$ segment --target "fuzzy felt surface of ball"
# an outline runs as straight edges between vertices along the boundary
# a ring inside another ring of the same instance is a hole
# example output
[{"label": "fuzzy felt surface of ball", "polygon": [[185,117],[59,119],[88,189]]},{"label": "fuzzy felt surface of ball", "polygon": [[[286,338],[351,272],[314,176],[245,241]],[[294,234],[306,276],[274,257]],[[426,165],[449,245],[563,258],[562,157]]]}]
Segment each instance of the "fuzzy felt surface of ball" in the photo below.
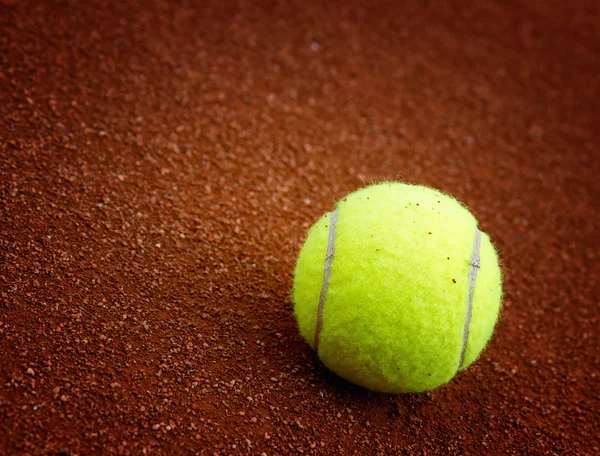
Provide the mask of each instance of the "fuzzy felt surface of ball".
[{"label": "fuzzy felt surface of ball", "polygon": [[479,230],[477,221],[467,208],[452,197],[431,188],[394,182],[384,182],[355,191],[337,203],[335,210],[324,215],[310,229],[295,266],[293,291],[294,311],[301,334],[329,369],[349,381],[375,391],[394,393],[429,391],[446,383],[476,360],[492,336],[501,305],[502,293],[502,277],[497,253],[488,236]]}]

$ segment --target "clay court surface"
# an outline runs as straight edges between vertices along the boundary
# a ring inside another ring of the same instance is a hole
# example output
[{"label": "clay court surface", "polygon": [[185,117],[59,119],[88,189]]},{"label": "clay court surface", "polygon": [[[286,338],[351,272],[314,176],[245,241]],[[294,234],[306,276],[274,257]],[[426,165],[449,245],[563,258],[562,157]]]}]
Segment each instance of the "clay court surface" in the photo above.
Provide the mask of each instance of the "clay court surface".
[{"label": "clay court surface", "polygon": [[[373,455],[599,455],[599,343],[600,47],[600,6],[594,1],[269,1],[0,1],[0,455],[183,454],[230,455],[342,454]],[[386,395],[353,386],[328,371],[298,334],[290,297],[295,261],[309,226],[346,194],[371,181],[400,180],[436,187],[465,201],[499,249],[504,273],[504,303],[494,338],[477,363],[443,387],[427,394]]]}]

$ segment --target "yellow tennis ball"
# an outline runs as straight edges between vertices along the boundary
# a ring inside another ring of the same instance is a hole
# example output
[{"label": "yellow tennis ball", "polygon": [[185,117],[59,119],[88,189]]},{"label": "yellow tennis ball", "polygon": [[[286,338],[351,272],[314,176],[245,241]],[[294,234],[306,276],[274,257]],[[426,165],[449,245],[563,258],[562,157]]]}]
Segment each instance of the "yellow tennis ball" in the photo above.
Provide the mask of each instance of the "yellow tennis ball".
[{"label": "yellow tennis ball", "polygon": [[358,190],[339,202],[334,211],[326,214],[313,225],[301,250],[295,270],[293,296],[295,313],[301,334],[328,368],[349,381],[373,390],[392,393],[428,391],[444,384],[477,359],[492,335],[501,306],[502,280],[497,254],[487,235],[479,230],[477,222],[467,208],[451,197],[431,188],[407,184],[386,182]]}]

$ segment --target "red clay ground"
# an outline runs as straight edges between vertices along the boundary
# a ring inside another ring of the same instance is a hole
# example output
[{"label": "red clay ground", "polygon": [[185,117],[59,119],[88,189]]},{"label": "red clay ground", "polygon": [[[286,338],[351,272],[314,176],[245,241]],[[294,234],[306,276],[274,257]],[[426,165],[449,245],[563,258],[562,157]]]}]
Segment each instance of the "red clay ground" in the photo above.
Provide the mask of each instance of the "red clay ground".
[{"label": "red clay ground", "polygon": [[[599,391],[599,163],[600,7],[596,1],[454,1],[324,2],[284,1],[231,3],[157,0],[142,2],[0,0],[0,453],[5,454],[465,454],[598,455]],[[295,259],[308,227],[340,197],[369,181],[395,178],[435,186],[467,202],[500,250],[505,272],[505,301],[495,338],[476,365],[444,387],[429,394],[390,396],[354,387],[329,373],[298,334],[289,299]]]}]

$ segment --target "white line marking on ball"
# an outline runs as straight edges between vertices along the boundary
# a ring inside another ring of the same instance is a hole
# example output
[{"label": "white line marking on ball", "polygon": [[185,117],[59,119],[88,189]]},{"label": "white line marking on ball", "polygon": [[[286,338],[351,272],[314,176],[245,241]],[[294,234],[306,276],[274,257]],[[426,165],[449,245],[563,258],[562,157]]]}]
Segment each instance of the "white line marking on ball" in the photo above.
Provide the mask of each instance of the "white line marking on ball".
[{"label": "white line marking on ball", "polygon": [[315,345],[315,351],[318,352],[320,333],[323,325],[323,313],[332,265],[334,255],[334,251],[336,232],[336,224],[338,216],[338,210],[337,208],[331,213],[330,221],[328,241],[326,259],[325,257],[324,277],[320,297],[318,309],[317,320],[314,345]]},{"label": "white line marking on ball", "polygon": [[469,289],[467,303],[467,310],[463,334],[463,341],[459,364],[459,369],[462,365],[465,357],[472,313],[472,306],[477,275],[480,265],[480,255],[481,233],[476,226],[475,235],[475,239],[470,263],[469,276]]}]

